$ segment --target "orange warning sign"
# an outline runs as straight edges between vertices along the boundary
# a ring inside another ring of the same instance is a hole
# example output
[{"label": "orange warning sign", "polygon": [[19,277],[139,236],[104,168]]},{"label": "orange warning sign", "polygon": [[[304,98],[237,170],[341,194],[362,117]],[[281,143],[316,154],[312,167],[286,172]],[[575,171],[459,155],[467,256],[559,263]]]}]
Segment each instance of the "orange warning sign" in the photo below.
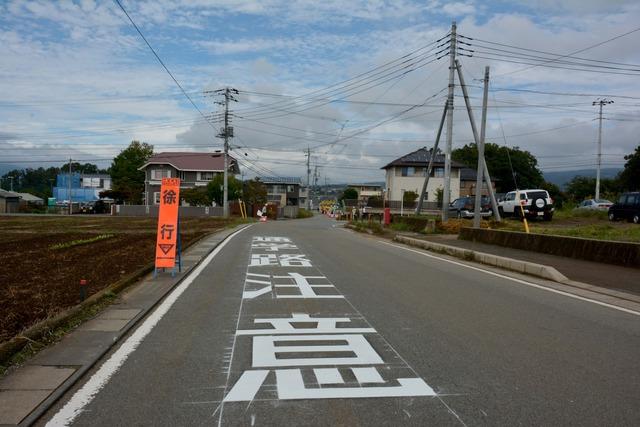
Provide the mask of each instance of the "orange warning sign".
[{"label": "orange warning sign", "polygon": [[180,182],[180,178],[163,178],[160,193],[160,200],[158,222],[155,264],[155,268],[173,268],[175,264],[178,227],[178,214],[179,202]]}]

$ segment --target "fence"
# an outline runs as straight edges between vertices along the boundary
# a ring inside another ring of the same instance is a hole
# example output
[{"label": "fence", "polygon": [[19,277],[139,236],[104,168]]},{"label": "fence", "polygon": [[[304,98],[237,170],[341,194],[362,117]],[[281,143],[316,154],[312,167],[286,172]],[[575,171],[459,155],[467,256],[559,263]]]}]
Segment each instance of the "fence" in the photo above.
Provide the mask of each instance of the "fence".
[{"label": "fence", "polygon": [[[144,216],[157,217],[159,208],[157,205],[145,206],[147,205],[114,205],[112,208],[112,215],[121,216]],[[182,217],[223,217],[223,208],[218,206],[214,207],[181,206],[179,209],[179,215]]]},{"label": "fence", "polygon": [[[410,202],[403,202],[399,200],[387,200],[383,201],[382,199],[370,199],[366,204],[367,207],[379,209],[386,207],[390,208],[391,210],[398,211],[402,210],[408,213],[415,211],[418,201]],[[437,210],[441,209],[441,202],[429,201],[424,201],[422,207],[423,210]],[[344,200],[346,208],[347,207],[357,206],[357,201],[353,200]],[[364,206],[365,204],[361,202],[359,206]]]}]

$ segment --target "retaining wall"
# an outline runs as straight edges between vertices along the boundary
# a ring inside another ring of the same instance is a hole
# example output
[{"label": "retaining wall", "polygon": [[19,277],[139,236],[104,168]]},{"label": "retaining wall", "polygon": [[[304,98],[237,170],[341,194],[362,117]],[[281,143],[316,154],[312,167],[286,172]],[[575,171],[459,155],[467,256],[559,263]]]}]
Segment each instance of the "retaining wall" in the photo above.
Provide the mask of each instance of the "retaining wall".
[{"label": "retaining wall", "polygon": [[551,235],[487,229],[478,229],[465,227],[460,230],[459,239],[467,240],[544,253],[586,260],[640,268],[640,243],[610,241]]}]

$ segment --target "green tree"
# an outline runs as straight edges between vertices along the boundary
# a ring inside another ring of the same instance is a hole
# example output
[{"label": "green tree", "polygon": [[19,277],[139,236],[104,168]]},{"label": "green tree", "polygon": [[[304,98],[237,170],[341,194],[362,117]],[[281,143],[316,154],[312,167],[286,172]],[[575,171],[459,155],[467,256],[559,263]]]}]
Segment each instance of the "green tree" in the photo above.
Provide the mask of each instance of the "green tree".
[{"label": "green tree", "polygon": [[197,187],[181,190],[180,194],[180,198],[192,206],[207,206],[211,205],[211,201],[208,196],[206,187]]},{"label": "green tree", "polygon": [[561,191],[560,187],[550,182],[546,181],[539,187],[546,190],[550,196],[553,200],[556,208],[561,208],[566,201],[567,197],[565,193]]},{"label": "green tree", "polygon": [[43,168],[41,167],[36,169],[30,168],[13,170],[3,175],[2,180],[3,188],[10,189],[11,183],[10,177],[12,177],[14,191],[19,192],[24,192],[32,194],[42,198],[50,197],[52,193],[51,189],[56,183],[57,174],[61,171],[58,167]]},{"label": "green tree", "polygon": [[[567,184],[565,193],[573,202],[578,203],[585,199],[593,198],[595,193],[596,179],[595,177],[576,176]],[[600,183],[601,197],[607,199],[614,200],[617,198],[617,194],[621,191],[619,181],[615,179],[601,179]]]},{"label": "green tree", "polygon": [[153,146],[143,142],[133,140],[127,148],[121,151],[119,155],[114,158],[110,168],[110,172],[112,180],[112,189],[116,192],[123,194],[125,201],[135,204],[141,204],[144,190],[145,172],[138,169],[149,159],[153,153]]},{"label": "green tree", "polygon": [[[207,184],[207,194],[210,200],[215,201],[217,205],[222,206],[223,204],[223,184],[224,178],[222,173],[219,173]],[[242,188],[242,183],[232,175],[228,174],[228,200],[230,201],[240,199]]]},{"label": "green tree", "polygon": [[412,191],[405,191],[403,195],[403,199],[404,203],[408,203],[410,204],[414,202],[418,198],[418,194],[416,192]]},{"label": "green tree", "polygon": [[344,190],[338,200],[340,202],[344,200],[357,200],[358,198],[358,193],[356,189],[352,188],[349,187]]},{"label": "green tree", "polygon": [[[77,173],[90,174],[107,173],[107,171],[103,169],[99,169],[97,165],[90,163],[86,163],[82,164],[78,162],[71,162],[71,171]],[[69,163],[64,163],[60,169],[61,173],[68,173]]]},{"label": "green tree", "polygon": [[640,190],[640,144],[632,154],[626,155],[624,158],[626,161],[624,168],[620,173],[618,177],[621,188],[626,191],[633,191]]},{"label": "green tree", "polygon": [[247,205],[264,205],[267,201],[267,186],[258,179],[256,178],[252,180],[244,181],[243,186],[243,192],[242,196],[244,201]]},{"label": "green tree", "polygon": [[[517,187],[522,189],[529,188],[540,188],[544,182],[542,172],[538,169],[537,160],[530,152],[521,150],[517,147],[502,147],[497,144],[491,143],[485,143],[485,157],[488,169],[492,179],[496,180],[496,190],[499,192],[507,192],[513,190]],[[475,143],[465,145],[461,148],[453,150],[452,155],[453,159],[473,168],[477,167],[477,149]],[[509,157],[516,176],[517,184],[514,181],[512,170],[509,161]]]}]

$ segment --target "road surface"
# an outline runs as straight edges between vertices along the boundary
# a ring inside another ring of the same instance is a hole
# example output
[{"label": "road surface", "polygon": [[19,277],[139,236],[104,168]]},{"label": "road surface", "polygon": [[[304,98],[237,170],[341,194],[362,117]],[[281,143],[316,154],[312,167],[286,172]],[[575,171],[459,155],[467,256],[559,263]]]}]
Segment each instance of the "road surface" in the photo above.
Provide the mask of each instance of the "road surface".
[{"label": "road surface", "polygon": [[231,237],[164,301],[139,327],[45,417],[49,425],[99,426],[130,425],[266,425],[271,426],[328,425],[361,426],[384,425],[640,425],[640,316],[532,287],[500,275],[491,274],[427,254],[349,232],[322,216],[310,219],[255,224]]}]

